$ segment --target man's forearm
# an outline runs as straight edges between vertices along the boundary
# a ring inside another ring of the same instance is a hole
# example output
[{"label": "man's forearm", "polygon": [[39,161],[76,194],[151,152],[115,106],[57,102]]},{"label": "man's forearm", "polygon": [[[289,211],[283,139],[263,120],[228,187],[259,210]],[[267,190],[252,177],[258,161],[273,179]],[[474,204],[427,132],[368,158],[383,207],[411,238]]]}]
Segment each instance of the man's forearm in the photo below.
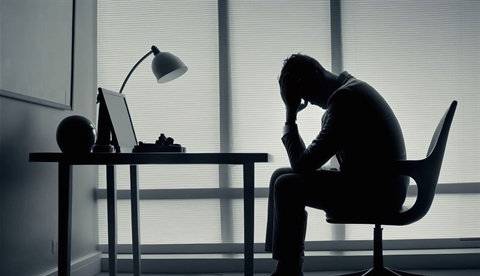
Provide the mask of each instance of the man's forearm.
[{"label": "man's forearm", "polygon": [[286,124],[295,124],[297,119],[297,112],[288,111],[287,109],[286,116]]},{"label": "man's forearm", "polygon": [[286,124],[283,128],[283,132],[282,141],[285,147],[292,169],[297,172],[302,171],[302,158],[305,152],[306,148],[304,143],[298,132],[298,126],[294,123],[290,124]]}]

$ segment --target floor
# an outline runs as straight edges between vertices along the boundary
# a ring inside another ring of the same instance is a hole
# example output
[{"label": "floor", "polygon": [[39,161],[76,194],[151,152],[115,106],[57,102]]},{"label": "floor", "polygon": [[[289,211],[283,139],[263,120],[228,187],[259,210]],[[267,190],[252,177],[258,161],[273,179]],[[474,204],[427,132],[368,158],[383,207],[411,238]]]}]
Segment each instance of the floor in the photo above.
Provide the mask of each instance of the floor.
[{"label": "floor", "polygon": [[[480,275],[480,269],[468,269],[464,270],[421,270],[407,271],[411,273],[415,273],[423,275],[442,276],[476,276]],[[217,273],[213,274],[141,274],[147,276],[242,276],[242,273]],[[337,275],[343,273],[347,273],[344,271],[331,271],[327,272],[306,272],[304,276],[318,276]],[[133,274],[124,273],[120,273],[116,276],[133,276]],[[109,273],[100,273],[94,276],[109,276]],[[254,276],[265,276],[269,273],[259,273]]]}]

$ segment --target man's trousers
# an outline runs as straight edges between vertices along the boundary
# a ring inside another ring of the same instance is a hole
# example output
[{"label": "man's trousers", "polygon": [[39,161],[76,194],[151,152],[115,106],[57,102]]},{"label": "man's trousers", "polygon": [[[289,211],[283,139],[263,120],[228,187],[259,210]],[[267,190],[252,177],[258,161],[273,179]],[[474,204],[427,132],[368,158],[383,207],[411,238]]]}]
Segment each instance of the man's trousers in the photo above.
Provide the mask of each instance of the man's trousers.
[{"label": "man's trousers", "polygon": [[305,207],[310,207],[327,211],[330,208],[337,208],[343,204],[348,203],[348,191],[345,191],[343,176],[340,172],[332,170],[318,170],[314,172],[306,174],[294,174],[291,168],[280,168],[273,173],[270,180],[268,204],[268,215],[266,239],[266,244],[265,251],[273,253],[273,259],[280,260],[298,260],[304,253],[304,244],[306,231],[307,217]]}]

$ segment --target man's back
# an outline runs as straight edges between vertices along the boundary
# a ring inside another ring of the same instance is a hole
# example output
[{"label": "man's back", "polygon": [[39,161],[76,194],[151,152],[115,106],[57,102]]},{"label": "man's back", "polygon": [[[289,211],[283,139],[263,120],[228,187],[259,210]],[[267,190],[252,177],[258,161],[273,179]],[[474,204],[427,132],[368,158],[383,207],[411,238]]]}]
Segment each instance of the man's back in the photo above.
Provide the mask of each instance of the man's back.
[{"label": "man's back", "polygon": [[333,94],[329,101],[327,112],[324,125],[322,132],[333,132],[326,135],[334,135],[337,140],[337,146],[338,152],[341,158],[341,170],[346,173],[359,173],[365,169],[380,168],[387,162],[392,160],[405,159],[406,155],[405,146],[402,131],[395,115],[387,103],[379,93],[369,85],[350,76],[345,80],[344,85]]},{"label": "man's back", "polygon": [[398,121],[391,108],[380,94],[370,85],[351,76],[346,75],[342,86],[330,97],[323,127],[320,135],[326,135],[335,140],[335,146],[340,164],[340,171],[351,178],[352,182],[364,182],[358,184],[366,193],[387,194],[385,200],[391,201],[393,196],[397,208],[404,202],[408,182],[402,177],[388,175],[388,165],[394,160],[401,160],[406,159],[406,153],[403,135]]}]

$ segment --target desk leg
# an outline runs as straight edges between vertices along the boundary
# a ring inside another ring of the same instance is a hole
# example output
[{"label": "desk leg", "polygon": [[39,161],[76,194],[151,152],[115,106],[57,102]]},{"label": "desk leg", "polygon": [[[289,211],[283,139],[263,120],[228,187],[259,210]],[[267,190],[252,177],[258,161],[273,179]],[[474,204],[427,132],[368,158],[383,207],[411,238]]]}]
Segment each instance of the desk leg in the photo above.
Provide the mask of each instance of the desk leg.
[{"label": "desk leg", "polygon": [[70,266],[71,262],[71,226],[72,218],[71,220],[72,206],[72,165],[63,163],[59,163],[58,172],[59,187],[58,188],[58,195],[59,199],[58,204],[58,237],[59,241],[58,262],[58,275],[64,275],[69,276],[71,270]]},{"label": "desk leg", "polygon": [[115,165],[106,165],[107,181],[107,205],[108,227],[108,239],[109,261],[109,276],[116,276],[117,260],[117,212],[116,208],[117,198],[116,188],[115,171]]},{"label": "desk leg", "polygon": [[254,202],[255,198],[254,193],[254,163],[248,163],[244,165],[244,259],[244,272],[246,276],[253,276],[254,268]]},{"label": "desk leg", "polygon": [[140,276],[141,272],[140,239],[139,214],[139,198],[138,175],[138,168],[135,164],[130,166],[131,204],[132,233],[133,251],[133,260],[134,276]]}]

